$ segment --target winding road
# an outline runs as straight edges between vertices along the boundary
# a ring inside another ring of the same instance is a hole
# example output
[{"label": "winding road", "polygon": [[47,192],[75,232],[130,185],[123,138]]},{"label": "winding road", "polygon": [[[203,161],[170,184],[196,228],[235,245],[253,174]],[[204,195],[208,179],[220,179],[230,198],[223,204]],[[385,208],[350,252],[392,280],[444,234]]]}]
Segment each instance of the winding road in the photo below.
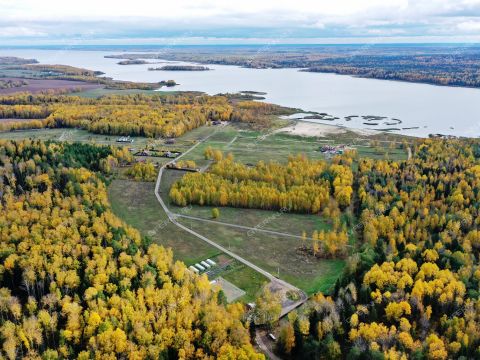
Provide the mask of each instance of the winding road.
[{"label": "winding road", "polygon": [[155,186],[155,195],[158,201],[167,215],[169,220],[175,225],[228,255],[261,274],[267,278],[276,285],[280,285],[286,289],[295,291],[300,295],[300,299],[295,302],[282,307],[281,316],[282,317],[307,301],[308,297],[304,292],[293,285],[280,279],[244,258],[232,252],[226,248],[218,244],[214,241],[200,234],[178,222],[177,218],[185,215],[179,215],[170,211],[160,195],[160,188],[163,172],[167,166],[175,162],[192,151],[202,143],[203,143],[216,133],[214,131],[213,133],[199,141],[186,151],[176,158],[164,164],[159,170]]},{"label": "winding road", "polygon": [[[185,226],[177,221],[178,218],[185,218],[210,223],[213,225],[221,225],[233,227],[250,231],[261,232],[277,235],[297,238],[301,239],[301,236],[259,228],[254,228],[246,226],[205,219],[188,215],[178,214],[171,212],[160,195],[160,188],[163,172],[167,166],[175,162],[192,151],[216,133],[214,132],[209,135],[198,142],[179,156],[163,165],[159,170],[158,176],[156,181],[155,190],[155,195],[158,201],[167,215],[170,222],[187,232],[193,235],[212,246],[261,274],[270,280],[273,285],[279,285],[286,289],[295,291],[300,295],[300,299],[295,302],[287,304],[282,304],[281,318],[282,317],[306,302],[308,298],[304,292],[291,284],[280,279],[244,258],[234,253],[210,239]],[[281,360],[270,349],[265,343],[265,336],[264,331],[257,330],[255,339],[257,344],[264,353],[272,360]],[[412,158],[412,152],[409,146],[407,149],[408,160]],[[236,139],[234,138],[231,143]]]},{"label": "winding road", "polygon": [[[163,165],[159,170],[155,186],[155,195],[158,201],[167,215],[170,222],[187,232],[193,235],[254,270],[268,278],[273,286],[279,285],[288,290],[292,290],[300,294],[300,299],[295,302],[286,304],[282,304],[281,318],[304,303],[309,299],[306,293],[292,285],[276,277],[270,273],[213,241],[178,222],[177,217],[188,217],[185,215],[181,215],[171,212],[168,208],[160,195],[160,188],[163,172],[166,167],[192,151],[202,143],[203,143],[216,133],[214,132],[209,135],[198,142],[179,156]],[[276,360],[282,360],[276,356],[264,342],[261,331],[257,329],[256,334],[256,340],[257,344],[263,353],[267,355],[269,359]],[[222,225],[241,227],[240,225],[222,223]],[[254,229],[254,228],[243,227],[243,228]],[[279,234],[288,235],[281,233],[277,233]],[[205,219],[200,219],[203,220],[210,221]],[[288,234],[293,237],[294,235]]]}]

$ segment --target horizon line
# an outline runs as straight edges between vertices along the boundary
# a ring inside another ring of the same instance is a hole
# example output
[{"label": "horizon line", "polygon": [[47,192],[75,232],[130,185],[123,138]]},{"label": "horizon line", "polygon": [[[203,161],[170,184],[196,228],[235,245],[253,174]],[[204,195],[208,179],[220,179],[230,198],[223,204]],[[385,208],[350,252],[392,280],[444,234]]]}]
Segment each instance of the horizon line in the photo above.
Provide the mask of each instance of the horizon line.
[{"label": "horizon line", "polygon": [[191,46],[200,47],[227,46],[267,46],[271,47],[284,46],[358,46],[366,45],[373,46],[385,46],[422,45],[430,46],[435,45],[456,45],[454,46],[465,45],[471,46],[480,45],[480,42],[470,42],[465,42],[383,42],[373,43],[369,42],[335,43],[277,43],[273,44],[268,42],[264,43],[244,43],[194,44],[151,44],[147,43],[141,44],[84,44],[80,45],[60,44],[44,44],[40,45],[30,44],[16,45],[4,44],[0,44],[0,48],[49,48],[53,47],[58,48],[71,48],[94,47],[166,47],[187,47]]}]

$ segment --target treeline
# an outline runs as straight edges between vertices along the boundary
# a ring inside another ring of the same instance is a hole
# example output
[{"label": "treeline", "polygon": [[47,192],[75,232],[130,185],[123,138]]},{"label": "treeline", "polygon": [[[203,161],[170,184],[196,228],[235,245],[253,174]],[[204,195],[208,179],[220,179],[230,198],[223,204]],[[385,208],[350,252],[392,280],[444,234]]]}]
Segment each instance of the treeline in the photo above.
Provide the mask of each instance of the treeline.
[{"label": "treeline", "polygon": [[[155,67],[151,67],[147,70],[152,71],[206,71],[211,70],[211,69],[205,66],[189,65],[167,65],[159,67],[153,68]],[[130,60],[125,60],[128,61]]]},{"label": "treeline", "polygon": [[262,102],[250,101],[238,101],[232,114],[232,121],[235,121],[247,123],[254,129],[263,129],[267,128],[271,126],[272,120],[269,115],[280,115],[285,113],[285,109],[277,105]]},{"label": "treeline", "polygon": [[7,89],[21,87],[29,84],[28,83],[26,80],[9,80],[11,79],[5,80],[1,80],[0,78],[0,89]]},{"label": "treeline", "polygon": [[111,212],[104,183],[89,168],[96,170],[100,163],[109,159],[120,160],[111,148],[57,143],[0,141],[0,220],[2,230],[0,234],[0,357],[8,359],[162,359],[264,359],[263,355],[256,354],[251,344],[248,331],[242,322],[243,308],[240,304],[221,305],[217,291],[212,289],[206,276],[198,276],[188,271],[183,263],[174,261],[172,252],[156,245],[120,220]]},{"label": "treeline", "polygon": [[347,59],[343,58],[331,58],[325,59],[303,71],[316,72],[322,72],[351,75],[370,78],[392,80],[397,80],[413,82],[419,82],[440,85],[455,86],[480,87],[480,74],[479,55],[448,55],[436,54],[438,55],[404,56],[368,56],[358,55]]},{"label": "treeline", "polygon": [[70,76],[93,77],[104,74],[103,72],[90,70],[82,68],[79,68],[67,65],[59,65],[37,64],[31,65],[22,65],[16,69],[27,70],[42,72],[46,76],[65,75]]},{"label": "treeline", "polygon": [[320,232],[316,230],[312,233],[309,239],[306,232],[302,232],[302,250],[316,257],[323,258],[344,258],[348,254],[349,238],[346,228],[342,228],[341,230],[335,229],[328,231],[321,230]]},{"label": "treeline", "polygon": [[11,106],[0,105],[0,118],[3,119],[13,118],[16,119],[43,119],[47,117],[52,113],[48,106],[40,105],[9,105]]},{"label": "treeline", "polygon": [[239,207],[272,210],[287,209],[294,212],[305,213],[317,213],[329,204],[331,192],[341,207],[350,206],[353,176],[349,166],[338,164],[329,165],[322,161],[311,161],[302,156],[290,157],[286,166],[275,162],[265,163],[260,160],[254,168],[235,161],[231,155],[223,159],[220,153],[207,149],[206,156],[215,155],[217,162],[211,167],[207,173],[193,173],[187,174],[180,180],[172,185],[170,192],[170,197],[175,204],[182,206],[190,204]]},{"label": "treeline", "polygon": [[237,121],[246,122],[253,126],[261,126],[267,124],[270,120],[270,115],[278,113],[278,107],[270,104],[258,103],[252,101],[233,103],[223,96],[213,96],[193,94],[179,95],[111,95],[98,98],[85,98],[52,93],[34,94],[20,93],[12,95],[0,96],[0,119],[36,119],[28,121],[0,123],[0,130],[7,130],[72,127],[85,129],[93,133],[113,135],[123,135],[153,137],[177,137],[189,131],[213,121]]},{"label": "treeline", "polygon": [[354,227],[364,242],[360,252],[349,258],[343,275],[336,285],[332,297],[315,296],[304,310],[289,315],[288,322],[281,327],[278,349],[286,358],[301,359],[480,359],[480,231],[480,162],[479,143],[475,140],[424,140],[415,146],[413,159],[401,162],[366,159],[360,161],[356,184],[359,201],[355,207],[360,223]]},{"label": "treeline", "polygon": [[126,171],[126,175],[133,179],[137,181],[154,181],[157,176],[157,171],[154,164],[149,161],[144,162],[137,162],[131,167]]},{"label": "treeline", "polygon": [[48,127],[53,128],[72,127],[85,129],[94,133],[114,135],[124,135],[154,137],[177,137],[188,131],[203,125],[210,121],[221,120],[230,120],[233,108],[224,97],[206,96],[186,96],[138,95],[107,96],[97,99],[90,99],[72,96],[66,96],[46,94],[32,95],[28,93],[8,96],[0,96],[0,118],[37,119],[40,120],[16,122],[0,124],[0,129],[7,130]]}]

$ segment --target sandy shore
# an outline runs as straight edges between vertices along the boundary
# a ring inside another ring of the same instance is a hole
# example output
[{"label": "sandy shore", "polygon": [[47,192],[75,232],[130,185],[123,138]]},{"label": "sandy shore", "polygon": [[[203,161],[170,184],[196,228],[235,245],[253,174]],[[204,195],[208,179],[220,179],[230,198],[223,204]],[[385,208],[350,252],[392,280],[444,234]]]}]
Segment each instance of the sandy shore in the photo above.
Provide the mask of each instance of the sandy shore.
[{"label": "sandy shore", "polygon": [[277,130],[276,132],[281,133],[287,133],[293,135],[305,136],[322,137],[329,135],[341,134],[345,133],[349,131],[356,133],[360,135],[366,136],[378,134],[378,131],[366,129],[358,129],[348,128],[332,125],[310,122],[303,121],[299,121],[294,124],[288,126]]}]

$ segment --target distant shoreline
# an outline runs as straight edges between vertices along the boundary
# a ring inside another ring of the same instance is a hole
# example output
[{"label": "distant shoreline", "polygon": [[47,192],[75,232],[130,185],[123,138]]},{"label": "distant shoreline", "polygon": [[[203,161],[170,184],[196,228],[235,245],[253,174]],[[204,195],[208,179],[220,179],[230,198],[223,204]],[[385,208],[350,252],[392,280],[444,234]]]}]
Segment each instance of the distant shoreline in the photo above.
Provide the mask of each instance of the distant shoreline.
[{"label": "distant shoreline", "polygon": [[155,67],[152,67],[148,68],[148,71],[208,71],[213,70],[205,66],[187,65],[164,65],[164,66],[153,68]]}]

